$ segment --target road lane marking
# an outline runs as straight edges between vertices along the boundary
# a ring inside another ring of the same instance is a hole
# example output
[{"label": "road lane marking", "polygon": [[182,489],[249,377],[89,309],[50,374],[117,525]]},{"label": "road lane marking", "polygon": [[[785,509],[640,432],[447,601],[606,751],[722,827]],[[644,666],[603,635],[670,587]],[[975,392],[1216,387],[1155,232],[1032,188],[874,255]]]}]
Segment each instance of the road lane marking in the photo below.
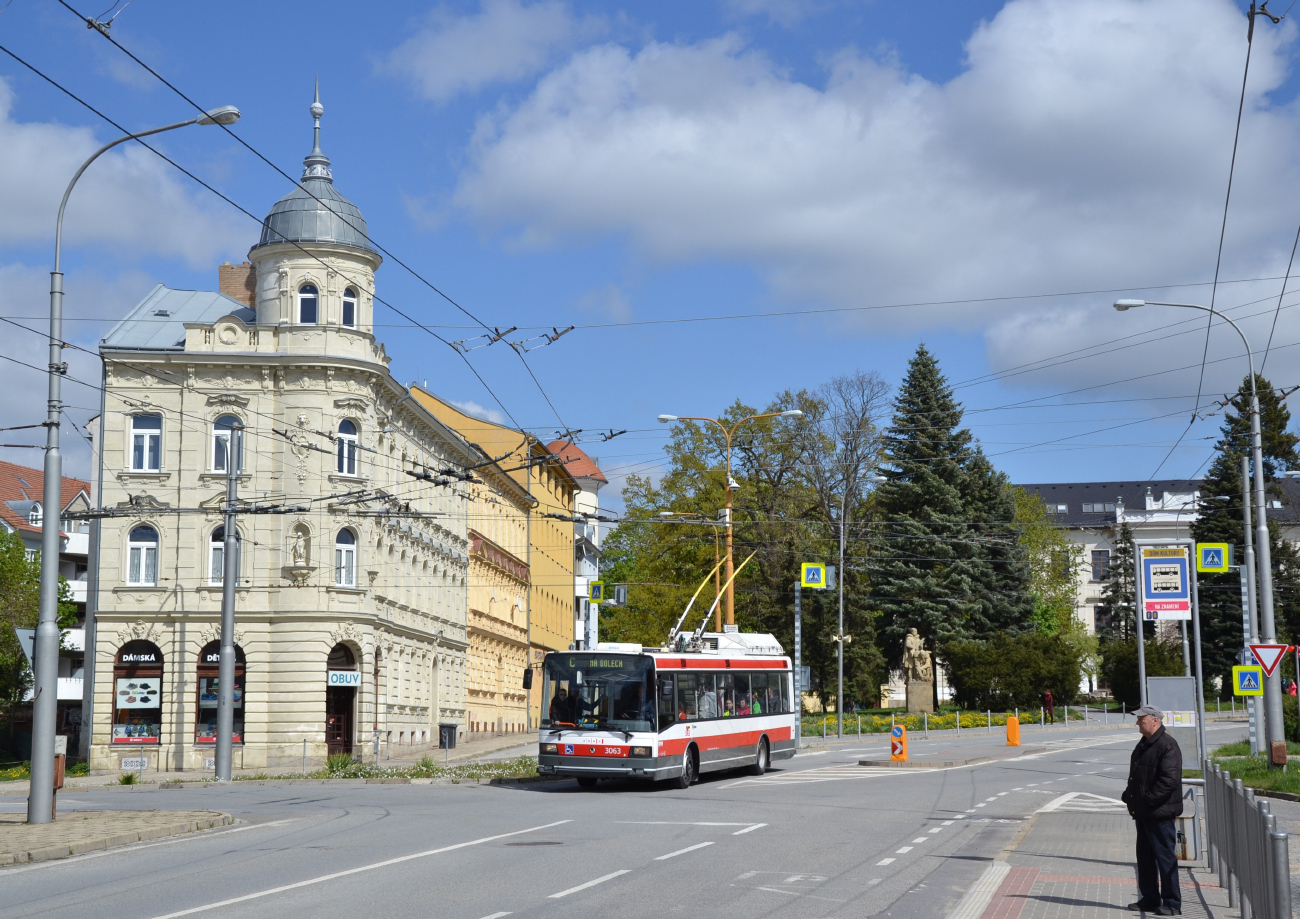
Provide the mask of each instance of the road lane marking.
[{"label": "road lane marking", "polygon": [[937,827],[929,830],[928,832],[932,834],[938,833],[943,831],[943,827]]},{"label": "road lane marking", "polygon": [[1006,861],[994,861],[985,871],[976,882],[965,894],[951,914],[946,919],[977,919],[982,916],[996,892],[1008,874],[1011,866]]},{"label": "road lane marking", "polygon": [[768,892],[779,893],[797,897],[799,894],[795,892],[788,891],[767,887],[757,887],[756,889]]},{"label": "road lane marking", "polygon": [[878,866],[884,866],[890,864],[896,860],[892,857],[888,857],[883,859],[875,864]]},{"label": "road lane marking", "polygon": [[149,848],[185,842],[215,838],[235,833],[267,827],[275,827],[297,822],[302,818],[291,818],[255,824],[248,824],[168,838],[160,841],[119,847],[87,853],[67,858],[25,865],[21,867],[8,867],[0,868],[0,876],[8,876],[12,874],[63,866],[85,860],[113,855],[127,854]]},{"label": "road lane marking", "polygon": [[655,858],[654,860],[665,860],[693,851],[713,845],[714,841],[707,841],[684,848]]},{"label": "road lane marking", "polygon": [[547,898],[561,898],[569,895],[592,887],[630,872],[630,869],[621,869],[585,883],[551,895]]},{"label": "road lane marking", "polygon": [[[743,822],[698,822],[676,821],[617,821],[618,824],[635,825],[675,825],[694,826],[727,827],[735,826],[740,827],[750,826],[751,825]],[[758,824],[761,826],[767,824]]]},{"label": "road lane marking", "polygon": [[484,919],[502,919],[507,916],[511,915],[513,913],[506,911],[508,912],[499,912],[491,914],[481,918]]},{"label": "road lane marking", "polygon": [[928,836],[926,837],[919,837],[911,841],[915,844],[925,843],[928,839]]},{"label": "road lane marking", "polygon": [[[985,803],[981,803],[976,805],[976,808],[982,808],[987,806],[987,802]],[[967,811],[970,812],[974,812],[972,811]]]},{"label": "road lane marking", "polygon": [[951,825],[954,821],[952,820],[945,820],[942,825],[947,826]]},{"label": "road lane marking", "polygon": [[750,878],[755,876],[760,872],[756,871],[750,871],[740,875],[735,879],[742,880]]},{"label": "road lane marking", "polygon": [[1009,793],[1007,792],[1001,792],[1003,793],[998,793],[997,797],[998,796],[1004,796]]},{"label": "road lane marking", "polygon": [[911,851],[913,847],[911,846],[904,846],[897,850],[896,849],[896,854],[905,854]]},{"label": "road lane marking", "polygon": [[743,835],[768,825],[765,823],[757,823],[744,828],[731,834],[732,835]]},{"label": "road lane marking", "polygon": [[566,819],[547,824],[481,838],[369,864],[308,879],[302,881],[158,916],[153,919],[175,919],[265,897],[388,866],[498,840],[562,825],[573,821]]}]

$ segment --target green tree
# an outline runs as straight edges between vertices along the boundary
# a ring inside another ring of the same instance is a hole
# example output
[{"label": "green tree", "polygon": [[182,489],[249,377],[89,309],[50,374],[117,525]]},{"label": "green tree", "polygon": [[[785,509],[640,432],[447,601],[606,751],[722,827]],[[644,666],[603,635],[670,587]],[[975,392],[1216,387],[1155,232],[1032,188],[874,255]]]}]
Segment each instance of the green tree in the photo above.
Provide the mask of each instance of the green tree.
[{"label": "green tree", "polygon": [[1136,596],[1134,536],[1127,522],[1123,522],[1113,537],[1114,550],[1111,555],[1102,587],[1101,601],[1097,608],[1097,632],[1103,639],[1124,640],[1134,635],[1134,611]]},{"label": "green tree", "polygon": [[986,641],[955,640],[946,646],[945,653],[957,700],[963,707],[978,709],[1008,709],[1014,706],[1036,708],[1040,705],[1045,691],[1050,689],[1056,702],[1067,704],[1076,698],[1081,676],[1079,654],[1073,645],[1039,632],[1030,632],[1018,635],[998,634]]},{"label": "green tree", "polygon": [[[1251,455],[1250,380],[1247,376],[1228,405],[1213,460],[1200,487],[1203,504],[1191,531],[1197,542],[1224,542],[1235,545],[1237,561],[1244,559],[1244,538],[1241,460]],[[1244,643],[1239,573],[1198,575],[1199,599],[1205,679],[1210,686],[1217,677],[1222,688],[1230,687],[1231,669]],[[1298,437],[1289,431],[1290,411],[1266,378],[1256,375],[1255,384],[1259,399],[1263,469],[1269,493],[1277,493],[1277,475],[1300,462],[1297,452]],[[1300,621],[1294,600],[1300,599],[1300,573],[1294,548],[1284,541],[1275,522],[1269,524],[1277,624],[1293,636]]]},{"label": "green tree", "polygon": [[904,636],[914,626],[941,658],[949,641],[988,638],[1002,632],[1015,633],[1031,627],[1033,610],[1029,593],[1030,571],[1027,552],[1017,541],[1014,495],[1004,476],[996,472],[974,444],[970,431],[961,427],[962,411],[934,358],[923,345],[915,353],[895,401],[894,419],[886,437],[882,469],[886,481],[876,491],[879,531],[873,575],[873,592],[881,611],[880,633],[882,649],[893,667],[900,663]]},{"label": "green tree", "polygon": [[1034,604],[1034,620],[1039,631],[1045,634],[1057,634],[1067,630],[1076,622],[1077,592],[1076,572],[1081,560],[1082,548],[1070,540],[1066,529],[1052,519],[1041,496],[1018,488],[1014,488],[1015,520],[1019,542],[1026,554],[1030,573],[1029,588]]},{"label": "green tree", "polygon": [[24,655],[14,630],[20,628],[36,628],[39,610],[39,563],[27,557],[25,544],[18,533],[0,528],[0,708],[12,728],[13,713],[30,685],[31,675]]},{"label": "green tree", "polygon": [[[1101,643],[1102,676],[1108,685],[1115,700],[1122,703],[1130,710],[1140,704],[1137,649],[1136,636],[1121,640],[1106,640]],[[1146,676],[1182,676],[1184,672],[1181,645],[1181,641],[1159,641],[1147,638],[1144,642],[1144,655]]]}]

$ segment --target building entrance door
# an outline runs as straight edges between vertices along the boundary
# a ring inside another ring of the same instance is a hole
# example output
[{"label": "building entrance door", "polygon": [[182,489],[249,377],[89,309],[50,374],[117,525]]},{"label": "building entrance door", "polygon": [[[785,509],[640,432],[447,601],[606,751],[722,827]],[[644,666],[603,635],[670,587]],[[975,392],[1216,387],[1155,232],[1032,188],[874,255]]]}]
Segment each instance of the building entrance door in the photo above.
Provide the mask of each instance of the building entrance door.
[{"label": "building entrance door", "polygon": [[351,687],[328,687],[327,691],[326,710],[326,733],[327,751],[329,755],[350,754],[353,748],[353,718],[355,689]]}]

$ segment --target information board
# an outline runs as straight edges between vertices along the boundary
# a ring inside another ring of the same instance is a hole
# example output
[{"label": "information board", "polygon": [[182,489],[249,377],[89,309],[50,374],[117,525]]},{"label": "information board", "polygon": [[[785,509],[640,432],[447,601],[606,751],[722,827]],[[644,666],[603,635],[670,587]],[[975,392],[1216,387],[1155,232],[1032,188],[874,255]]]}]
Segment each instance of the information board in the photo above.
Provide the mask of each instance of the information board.
[{"label": "information board", "polygon": [[1187,546],[1160,547],[1144,546],[1140,550],[1140,565],[1139,602],[1144,620],[1191,620],[1190,561]]}]

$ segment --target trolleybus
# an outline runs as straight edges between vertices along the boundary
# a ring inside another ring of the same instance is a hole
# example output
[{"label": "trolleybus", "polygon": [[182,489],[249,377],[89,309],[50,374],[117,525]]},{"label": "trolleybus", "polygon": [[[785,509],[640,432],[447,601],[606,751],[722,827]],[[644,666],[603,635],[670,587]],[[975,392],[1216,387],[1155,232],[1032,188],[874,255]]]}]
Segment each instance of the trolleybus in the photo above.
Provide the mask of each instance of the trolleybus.
[{"label": "trolleybus", "polygon": [[778,641],[770,633],[700,633],[690,642],[673,642],[680,651],[623,643],[599,643],[594,649],[548,653],[543,661],[539,759],[540,774],[575,776],[580,786],[593,787],[600,778],[627,778],[669,782],[686,789],[704,772],[745,768],[760,776],[772,762],[795,755],[795,710],[791,665]]}]

